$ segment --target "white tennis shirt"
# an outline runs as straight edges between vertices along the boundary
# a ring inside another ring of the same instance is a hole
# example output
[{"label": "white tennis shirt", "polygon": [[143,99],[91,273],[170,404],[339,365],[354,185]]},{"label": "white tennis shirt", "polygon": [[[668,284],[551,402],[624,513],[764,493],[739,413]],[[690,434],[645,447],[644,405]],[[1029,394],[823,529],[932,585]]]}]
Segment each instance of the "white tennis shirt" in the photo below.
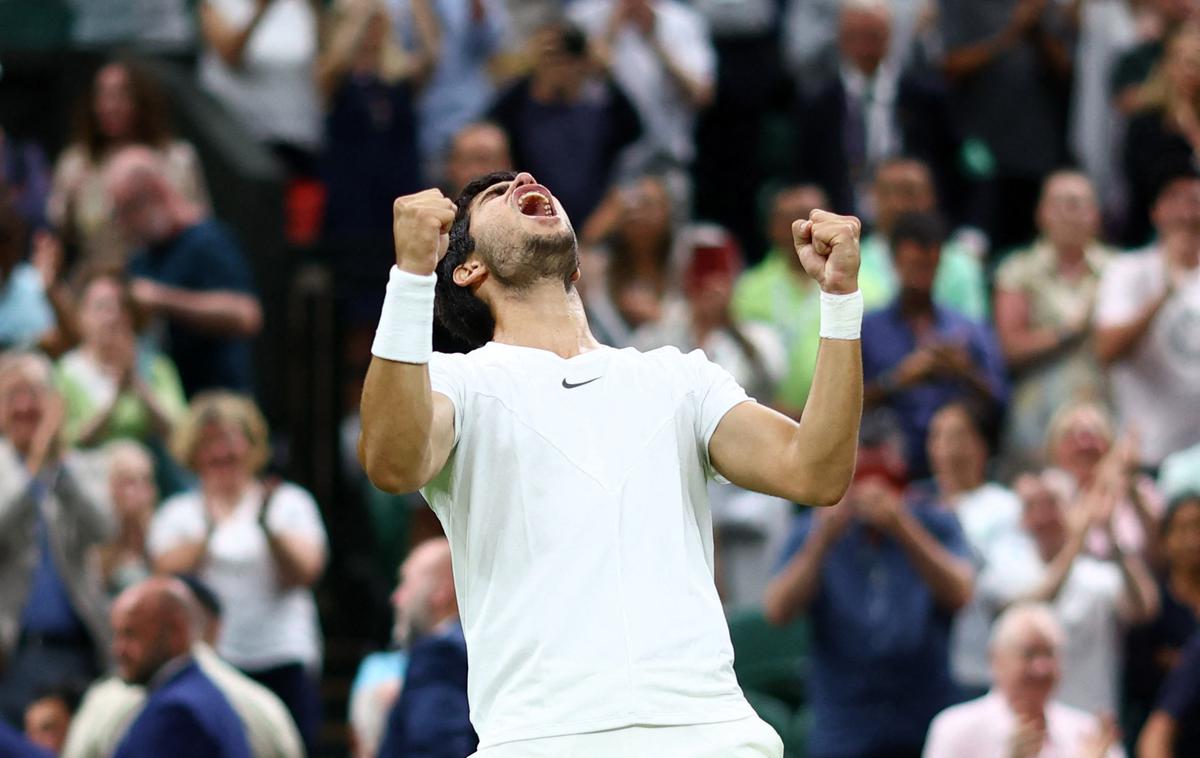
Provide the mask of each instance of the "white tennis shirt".
[{"label": "white tennis shirt", "polygon": [[720,722],[754,715],[734,678],[732,645],[713,578],[713,543],[706,480],[716,475],[708,462],[708,441],[726,411],[749,398],[731,377],[697,350],[685,356],[673,347],[648,352],[603,348],[568,359],[537,349],[491,343],[467,355],[435,354],[429,365],[432,389],[450,398],[455,410],[455,446],[443,471],[422,491],[449,536],[460,612],[468,646],[470,715],[484,747],[509,741],[642,725],[676,725]]}]

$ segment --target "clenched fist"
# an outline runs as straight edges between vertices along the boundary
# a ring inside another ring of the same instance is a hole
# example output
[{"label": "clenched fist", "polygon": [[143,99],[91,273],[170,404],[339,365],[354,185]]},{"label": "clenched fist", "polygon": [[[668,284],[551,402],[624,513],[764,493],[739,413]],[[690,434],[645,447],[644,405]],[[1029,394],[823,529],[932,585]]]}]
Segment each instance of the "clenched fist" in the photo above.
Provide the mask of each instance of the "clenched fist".
[{"label": "clenched fist", "polygon": [[820,210],[813,210],[808,219],[797,220],[791,225],[797,254],[804,269],[819,285],[822,291],[832,294],[848,294],[857,291],[860,260],[859,242],[861,231],[861,222],[854,216],[843,216]]},{"label": "clenched fist", "polygon": [[393,206],[394,218],[393,229],[397,266],[400,270],[417,275],[428,275],[433,273],[448,244],[448,235],[456,214],[456,204],[446,197],[440,190],[431,189],[397,198]]}]

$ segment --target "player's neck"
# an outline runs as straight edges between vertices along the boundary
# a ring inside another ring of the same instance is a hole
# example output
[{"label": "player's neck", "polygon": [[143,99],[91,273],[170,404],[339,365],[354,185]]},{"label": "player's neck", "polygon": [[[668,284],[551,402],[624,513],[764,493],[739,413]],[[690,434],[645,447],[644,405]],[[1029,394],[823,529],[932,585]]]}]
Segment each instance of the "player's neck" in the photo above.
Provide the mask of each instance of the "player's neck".
[{"label": "player's neck", "polygon": [[547,350],[564,358],[569,358],[601,347],[590,331],[581,298],[575,288],[565,289],[560,282],[547,281],[519,294],[500,294],[498,302],[493,303],[492,309],[496,319],[493,342]]}]

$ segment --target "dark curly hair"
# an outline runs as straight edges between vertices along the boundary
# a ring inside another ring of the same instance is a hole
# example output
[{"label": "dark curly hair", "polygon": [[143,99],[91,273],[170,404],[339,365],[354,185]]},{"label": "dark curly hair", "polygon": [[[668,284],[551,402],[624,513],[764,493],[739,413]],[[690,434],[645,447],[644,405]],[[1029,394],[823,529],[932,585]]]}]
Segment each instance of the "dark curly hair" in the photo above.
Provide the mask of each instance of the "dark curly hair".
[{"label": "dark curly hair", "polygon": [[435,302],[435,316],[440,325],[469,351],[481,347],[493,338],[496,321],[488,306],[467,288],[456,285],[453,280],[453,272],[459,265],[463,264],[475,249],[475,241],[470,232],[470,205],[476,196],[498,183],[516,179],[516,172],[495,172],[473,179],[462,191],[456,201],[457,213],[449,234],[449,245],[446,253],[436,268],[437,279]]}]

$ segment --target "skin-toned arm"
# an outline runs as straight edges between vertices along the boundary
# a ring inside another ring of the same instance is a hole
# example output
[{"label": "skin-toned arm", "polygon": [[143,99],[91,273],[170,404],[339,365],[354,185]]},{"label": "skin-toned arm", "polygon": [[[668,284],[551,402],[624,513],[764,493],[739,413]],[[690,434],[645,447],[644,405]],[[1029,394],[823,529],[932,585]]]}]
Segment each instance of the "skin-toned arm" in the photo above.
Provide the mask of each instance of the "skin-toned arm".
[{"label": "skin-toned arm", "polygon": [[1169,288],[1151,303],[1132,321],[1118,325],[1097,328],[1095,336],[1095,350],[1100,363],[1107,366],[1127,356],[1145,335],[1161,309],[1170,299],[1173,291]]},{"label": "skin-toned arm", "polygon": [[[362,424],[358,447],[359,460],[372,483],[384,492],[397,493],[416,491],[426,484],[443,468],[454,444],[454,407],[446,396],[432,392],[427,364],[404,363],[373,357],[367,372],[360,408]],[[398,269],[417,275],[431,275],[448,242],[448,233],[455,216],[455,205],[438,190],[428,190],[397,199],[394,205],[394,233]]]},{"label": "skin-toned arm", "polygon": [[155,572],[161,574],[188,574],[199,570],[202,566],[207,555],[208,545],[214,527],[210,522],[202,539],[196,541],[184,543],[164,552],[153,560],[153,567]]},{"label": "skin-toned arm", "polygon": [[1029,299],[1022,293],[998,288],[995,295],[995,317],[997,334],[1007,365],[1012,369],[1019,369],[1058,352],[1087,334],[1087,321],[1079,327],[1060,330],[1032,327],[1029,322]]},{"label": "skin-toned arm", "polygon": [[325,551],[321,545],[300,536],[274,532],[264,526],[263,529],[282,584],[287,587],[310,587],[316,583],[324,570],[326,559]]},{"label": "skin-toned arm", "polygon": [[215,335],[234,337],[253,337],[262,329],[262,311],[258,299],[252,295],[231,290],[195,291],[165,285],[145,279],[137,279],[132,284],[132,293],[135,301],[152,312],[159,313],[171,319],[180,321],[197,330]]},{"label": "skin-toned arm", "polygon": [[1136,746],[1136,758],[1174,758],[1174,744],[1179,725],[1173,716],[1162,711],[1154,711],[1143,728]]},{"label": "skin-toned arm", "polygon": [[768,622],[777,625],[785,625],[806,611],[816,597],[823,565],[825,558],[844,532],[849,521],[851,510],[847,503],[835,508],[820,510],[815,514],[812,528],[800,550],[766,588],[763,605],[764,615]]},{"label": "skin-toned arm", "polygon": [[957,557],[948,550],[904,507],[898,507],[895,526],[890,533],[902,547],[933,595],[935,601],[944,611],[955,612],[962,608],[970,601],[973,590],[973,572],[969,563]]},{"label": "skin-toned arm", "polygon": [[246,47],[273,0],[256,0],[254,12],[247,24],[241,28],[236,28],[215,8],[207,2],[201,2],[199,9],[201,34],[225,64],[234,69],[241,66]]},{"label": "skin-toned arm", "polygon": [[[811,390],[800,423],[757,403],[743,403],[730,410],[720,422],[709,443],[710,458],[716,470],[738,486],[810,505],[829,506],[839,503],[848,488],[854,468],[863,400],[863,376],[860,340],[821,339]],[[823,292],[845,294],[858,290],[860,222],[855,218],[815,210],[808,220],[795,222],[793,229],[798,255],[806,271],[817,280]]]}]

